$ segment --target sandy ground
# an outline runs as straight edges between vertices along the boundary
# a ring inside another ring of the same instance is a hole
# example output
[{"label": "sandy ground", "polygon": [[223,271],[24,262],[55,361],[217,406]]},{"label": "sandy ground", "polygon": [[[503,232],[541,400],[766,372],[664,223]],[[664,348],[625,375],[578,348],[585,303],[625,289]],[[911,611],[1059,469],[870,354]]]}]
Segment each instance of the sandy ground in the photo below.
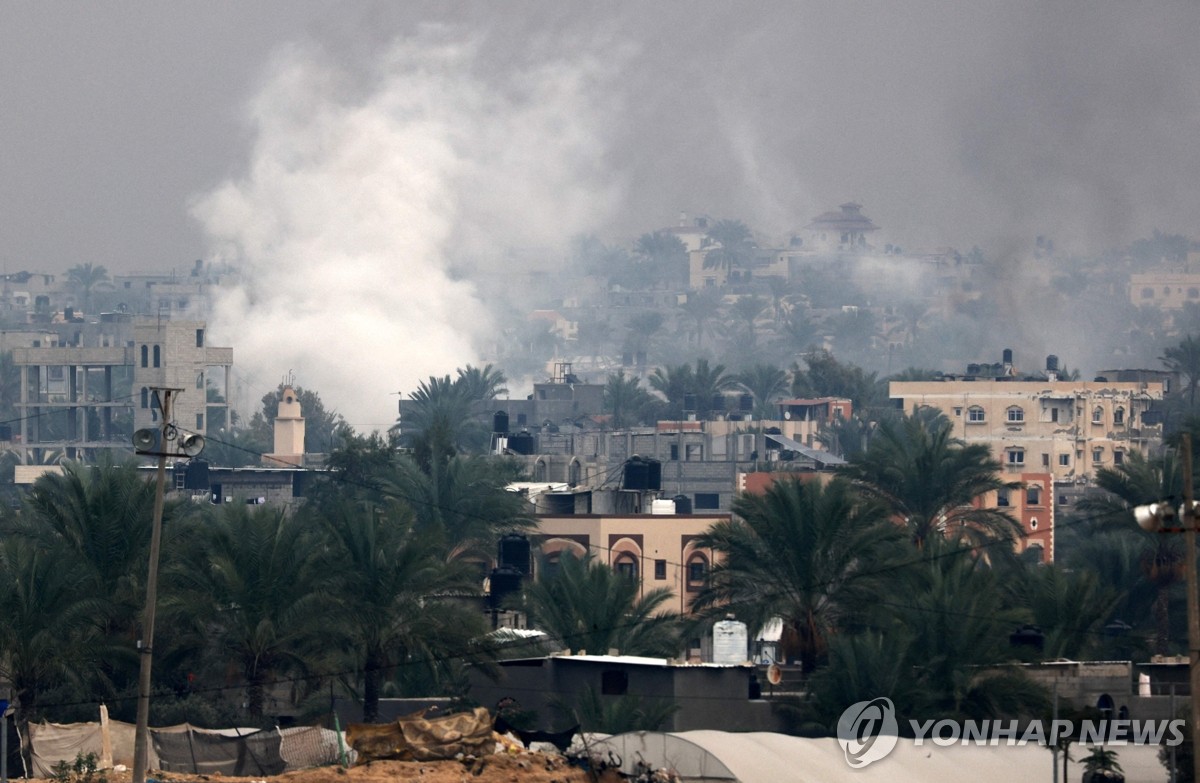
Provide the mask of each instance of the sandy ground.
[{"label": "sandy ground", "polygon": [[[525,753],[516,755],[499,754],[461,761],[416,762],[374,761],[346,769],[334,766],[293,771],[271,778],[242,778],[217,775],[197,775],[152,771],[147,777],[159,783],[387,783],[412,780],[427,783],[598,783],[617,783],[623,779],[612,771],[595,778],[589,772],[570,766],[562,756],[538,753]],[[109,783],[130,783],[132,773],[107,770],[103,774]],[[98,773],[90,783],[98,783]]]}]

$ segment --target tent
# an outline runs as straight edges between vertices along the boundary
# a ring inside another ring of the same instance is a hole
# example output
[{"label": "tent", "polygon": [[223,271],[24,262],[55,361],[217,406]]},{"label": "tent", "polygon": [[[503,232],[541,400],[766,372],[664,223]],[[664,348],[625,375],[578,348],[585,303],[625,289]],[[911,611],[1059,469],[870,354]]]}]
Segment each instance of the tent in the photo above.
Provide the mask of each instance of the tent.
[{"label": "tent", "polygon": [[[1015,779],[1050,779],[1054,760],[1048,748],[1035,745],[1015,746],[937,746],[927,742],[921,746],[902,738],[889,756],[859,770],[849,767],[836,738],[809,739],[773,733],[741,733],[714,731],[692,731],[676,733],[638,732],[617,735],[590,745],[591,757],[619,761],[622,774],[636,774],[639,761],[654,769],[672,769],[685,783],[776,783],[782,779],[794,783],[824,783],[831,780],[884,781],[891,783],[959,783],[967,778],[973,783],[1009,783]],[[1108,745],[1117,752],[1128,782],[1166,780],[1167,772],[1157,759],[1158,746]],[[1076,760],[1070,764],[1069,780],[1080,780],[1084,766]],[[1072,758],[1083,758],[1087,751],[1073,746]]]}]

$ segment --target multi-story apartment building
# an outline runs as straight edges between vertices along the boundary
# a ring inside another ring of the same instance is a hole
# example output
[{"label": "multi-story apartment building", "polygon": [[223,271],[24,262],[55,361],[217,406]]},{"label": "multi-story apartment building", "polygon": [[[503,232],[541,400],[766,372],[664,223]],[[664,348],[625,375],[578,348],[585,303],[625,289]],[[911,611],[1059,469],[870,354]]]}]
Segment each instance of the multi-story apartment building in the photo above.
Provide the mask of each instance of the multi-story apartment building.
[{"label": "multi-story apartment building", "polygon": [[1152,453],[1162,445],[1162,424],[1155,408],[1163,400],[1163,383],[1146,381],[1121,382],[1098,378],[1092,381],[1049,380],[1036,378],[955,376],[938,381],[890,383],[889,397],[907,411],[919,406],[941,410],[953,423],[955,436],[969,442],[987,444],[1010,476],[1032,471],[1050,474],[1055,482],[1085,482],[1100,468],[1119,466],[1130,453]]},{"label": "multi-story apartment building", "polygon": [[32,346],[13,348],[13,363],[20,371],[19,434],[15,445],[23,464],[38,464],[57,457],[90,458],[97,449],[130,448],[129,436],[135,429],[156,426],[159,413],[152,389],[161,386],[185,390],[174,398],[173,420],[187,431],[205,432],[209,407],[227,408],[226,401],[209,403],[206,392],[211,379],[225,401],[229,398],[227,385],[233,349],[207,346],[204,321],[165,321],[112,316],[44,342],[37,339]]}]

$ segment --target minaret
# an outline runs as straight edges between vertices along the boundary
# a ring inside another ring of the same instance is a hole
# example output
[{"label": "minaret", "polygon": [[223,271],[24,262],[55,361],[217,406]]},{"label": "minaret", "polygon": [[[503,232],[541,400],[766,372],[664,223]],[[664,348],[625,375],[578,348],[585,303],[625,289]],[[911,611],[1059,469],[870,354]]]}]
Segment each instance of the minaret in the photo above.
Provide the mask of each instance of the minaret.
[{"label": "minaret", "polygon": [[282,466],[303,467],[304,461],[305,424],[298,398],[292,386],[286,384],[281,393],[274,425],[274,452],[263,456],[263,463],[270,466]]}]

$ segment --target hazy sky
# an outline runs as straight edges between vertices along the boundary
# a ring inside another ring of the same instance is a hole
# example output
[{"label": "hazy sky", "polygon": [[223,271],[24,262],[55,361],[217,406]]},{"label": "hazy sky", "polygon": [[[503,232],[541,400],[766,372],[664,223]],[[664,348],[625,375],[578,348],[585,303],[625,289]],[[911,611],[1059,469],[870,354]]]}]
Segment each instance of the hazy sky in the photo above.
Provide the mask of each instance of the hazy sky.
[{"label": "hazy sky", "polygon": [[[773,238],[805,225],[814,215],[852,198],[884,229],[879,238],[913,249],[947,244],[1002,254],[1046,234],[1062,249],[1097,250],[1161,230],[1199,236],[1200,4],[1061,2],[595,3],[338,3],[290,0],[283,2],[6,3],[0,11],[0,257],[4,270],[60,271],[89,260],[115,271],[189,268],[194,259],[226,260],[244,272],[244,285],[220,303],[214,331],[234,341],[238,364],[273,378],[292,368],[321,392],[338,385],[339,408],[375,424],[395,409],[382,395],[472,360],[471,343],[493,326],[463,268],[499,272],[514,264],[507,248],[550,248],[584,231],[619,241],[674,222],[680,211],[741,219]],[[345,322],[337,357],[314,360],[312,334],[330,317]],[[381,360],[406,369],[349,392],[350,380]],[[422,345],[381,356],[377,345],[409,342],[418,328]]]}]

